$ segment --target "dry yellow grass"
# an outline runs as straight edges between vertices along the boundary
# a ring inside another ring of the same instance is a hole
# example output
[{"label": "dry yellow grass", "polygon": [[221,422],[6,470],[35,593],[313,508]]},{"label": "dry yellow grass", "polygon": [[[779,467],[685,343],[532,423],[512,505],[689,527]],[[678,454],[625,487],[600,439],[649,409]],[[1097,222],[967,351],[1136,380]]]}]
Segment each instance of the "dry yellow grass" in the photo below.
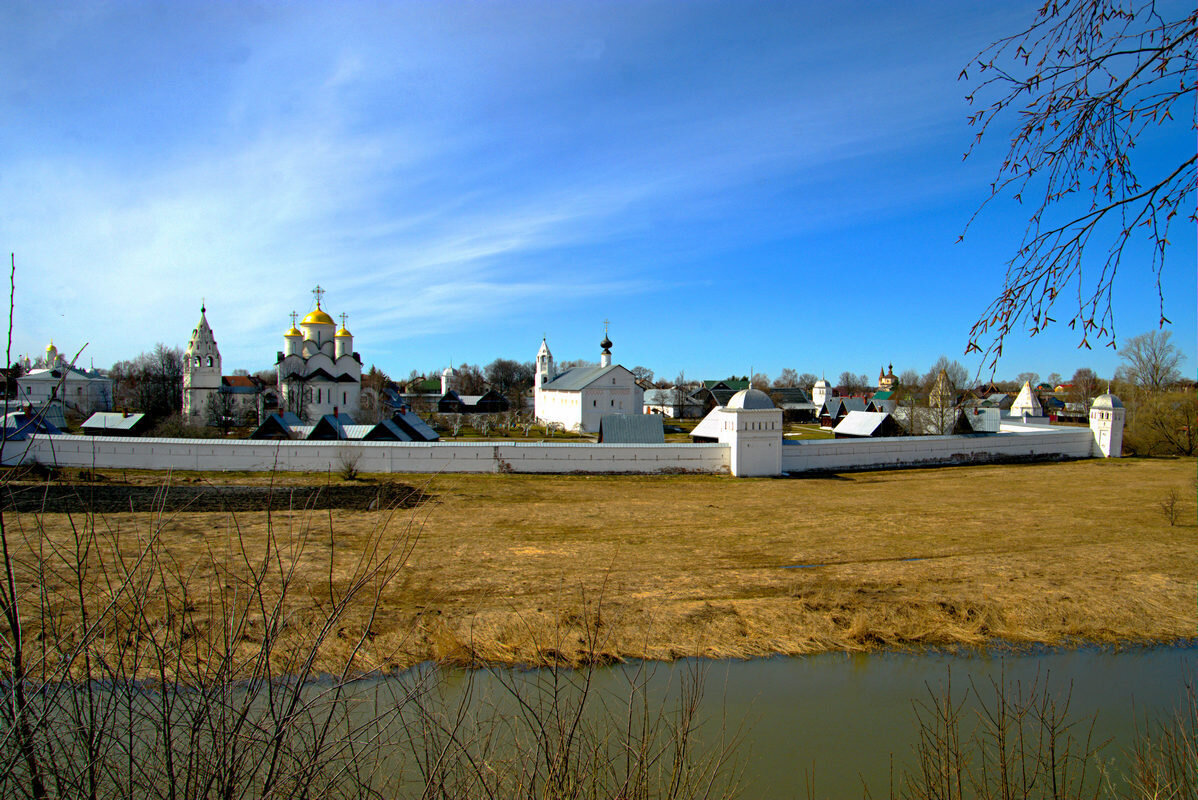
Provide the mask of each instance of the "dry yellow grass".
[{"label": "dry yellow grass", "polygon": [[[1198,527],[1195,521],[1195,460],[1123,460],[876,472],[784,480],[697,476],[563,476],[481,475],[395,476],[424,486],[433,498],[413,512],[291,512],[273,516],[283,562],[298,564],[283,641],[302,649],[329,598],[343,592],[366,541],[385,525],[384,543],[399,539],[411,519],[420,537],[401,571],[380,593],[374,618],[368,592],[322,649],[320,664],[332,669],[368,628],[358,664],[398,667],[429,659],[537,664],[556,659],[701,656],[732,657],[933,645],[1013,643],[1158,642],[1198,636]],[[252,564],[265,553],[266,515],[254,512],[233,515],[181,513],[161,519],[161,541],[200,619],[217,620],[216,603],[237,586],[242,541]],[[18,559],[33,565],[35,548],[70,542],[73,520],[62,514],[6,514],[11,543],[27,548]],[[123,548],[155,528],[150,514],[112,514],[99,521],[102,531],[121,534]],[[46,589],[57,614],[71,615],[69,580]],[[1172,489],[1184,499],[1181,521],[1172,527],[1159,506]]]}]

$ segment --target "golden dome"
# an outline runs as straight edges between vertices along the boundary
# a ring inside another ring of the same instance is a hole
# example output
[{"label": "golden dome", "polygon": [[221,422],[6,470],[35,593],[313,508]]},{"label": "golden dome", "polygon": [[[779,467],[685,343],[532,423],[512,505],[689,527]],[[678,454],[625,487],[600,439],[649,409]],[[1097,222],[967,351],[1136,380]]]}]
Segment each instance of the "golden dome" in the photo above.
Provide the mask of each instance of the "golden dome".
[{"label": "golden dome", "polygon": [[302,334],[293,324],[292,327],[285,332],[284,337],[302,337]]},{"label": "golden dome", "polygon": [[317,308],[304,317],[301,324],[306,325],[335,325],[334,320],[324,311],[323,311],[318,304]]},{"label": "golden dome", "polygon": [[348,337],[353,336],[344,326],[336,331],[335,336],[338,337]]}]

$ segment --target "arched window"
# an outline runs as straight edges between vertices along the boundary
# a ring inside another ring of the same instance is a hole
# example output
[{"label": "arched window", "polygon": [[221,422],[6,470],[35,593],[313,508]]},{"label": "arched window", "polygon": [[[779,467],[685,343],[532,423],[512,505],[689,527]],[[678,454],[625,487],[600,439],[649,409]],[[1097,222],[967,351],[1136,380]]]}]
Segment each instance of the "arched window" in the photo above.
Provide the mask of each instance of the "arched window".
[{"label": "arched window", "polygon": [[195,367],[199,367],[201,362],[200,358],[197,354],[194,358],[194,365]]},{"label": "arched window", "polygon": [[212,367],[213,365],[213,358],[210,354],[207,358],[206,365],[208,367]]}]

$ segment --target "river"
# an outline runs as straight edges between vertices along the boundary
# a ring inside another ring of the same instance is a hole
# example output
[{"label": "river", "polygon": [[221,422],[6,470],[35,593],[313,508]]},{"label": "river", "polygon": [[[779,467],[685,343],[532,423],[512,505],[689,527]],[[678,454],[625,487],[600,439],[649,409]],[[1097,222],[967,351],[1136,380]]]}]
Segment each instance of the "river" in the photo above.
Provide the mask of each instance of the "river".
[{"label": "river", "polygon": [[[968,733],[978,718],[978,696],[993,706],[995,683],[1006,685],[1008,701],[1044,686],[1060,711],[1067,706],[1076,748],[1089,737],[1093,745],[1105,743],[1100,753],[1104,771],[1118,783],[1136,732],[1172,714],[1184,702],[1186,682],[1198,676],[1198,640],[1172,647],[1107,649],[1093,647],[1020,651],[836,654],[737,661],[682,661],[671,664],[627,664],[595,670],[592,692],[611,708],[618,707],[629,686],[644,676],[650,698],[668,708],[675,706],[687,675],[701,669],[706,680],[700,707],[700,739],[710,744],[721,735],[740,734],[735,756],[742,770],[739,785],[744,798],[805,798],[811,795],[830,798],[889,796],[892,764],[897,774],[915,765],[914,750],[921,731],[915,708],[944,697],[950,686],[954,704],[962,702],[963,732]],[[545,681],[544,672],[508,670],[471,675],[456,670],[445,675],[446,699],[452,705],[467,687],[476,702],[493,702],[506,694],[505,684],[528,687]],[[512,714],[512,707],[500,699],[501,714]]]}]

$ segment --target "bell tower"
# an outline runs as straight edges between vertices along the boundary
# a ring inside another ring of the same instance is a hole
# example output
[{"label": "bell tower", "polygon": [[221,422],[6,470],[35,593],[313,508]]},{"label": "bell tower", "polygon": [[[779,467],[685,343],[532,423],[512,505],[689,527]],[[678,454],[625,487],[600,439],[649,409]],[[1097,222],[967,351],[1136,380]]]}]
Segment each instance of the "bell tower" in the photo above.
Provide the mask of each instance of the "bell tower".
[{"label": "bell tower", "polygon": [[209,398],[221,389],[221,358],[213,332],[206,319],[206,308],[202,303],[200,320],[193,330],[184,358],[182,411],[185,419],[191,422],[202,422],[207,411]]},{"label": "bell tower", "polygon": [[536,389],[539,389],[556,378],[553,357],[547,345],[545,337],[544,336],[536,357],[536,373],[534,377],[534,384]]}]

